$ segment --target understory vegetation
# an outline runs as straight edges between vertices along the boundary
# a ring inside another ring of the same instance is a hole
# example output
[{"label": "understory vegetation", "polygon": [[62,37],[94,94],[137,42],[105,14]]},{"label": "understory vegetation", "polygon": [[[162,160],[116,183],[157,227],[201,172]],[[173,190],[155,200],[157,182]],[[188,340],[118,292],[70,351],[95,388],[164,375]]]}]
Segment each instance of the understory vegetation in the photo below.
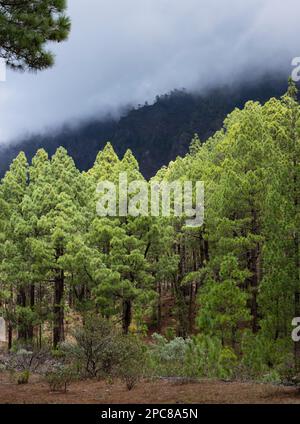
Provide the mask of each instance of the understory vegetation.
[{"label": "understory vegetation", "polygon": [[300,317],[300,112],[295,85],[290,81],[288,93],[279,100],[273,98],[264,105],[249,101],[242,110],[236,109],[225,120],[224,127],[203,144],[196,135],[190,146],[190,153],[162,168],[152,180],[157,182],[188,181],[205,181],[205,222],[201,228],[186,227],[184,217],[101,217],[96,214],[97,184],[107,179],[117,184],[120,172],[127,172],[129,181],[143,180],[137,161],[129,150],[120,160],[109,143],[99,154],[92,169],[81,174],[64,148],[60,148],[50,159],[44,150],[38,150],[30,165],[21,151],[0,183],[0,295],[1,313],[7,324],[9,354],[2,357],[2,369],[17,372],[17,383],[26,385],[31,373],[41,373],[53,391],[64,390],[77,378],[121,379],[130,391],[143,378],[177,378],[190,379],[205,378],[258,380],[268,382],[298,382],[300,361],[300,343],[294,343],[291,336],[293,317]]}]

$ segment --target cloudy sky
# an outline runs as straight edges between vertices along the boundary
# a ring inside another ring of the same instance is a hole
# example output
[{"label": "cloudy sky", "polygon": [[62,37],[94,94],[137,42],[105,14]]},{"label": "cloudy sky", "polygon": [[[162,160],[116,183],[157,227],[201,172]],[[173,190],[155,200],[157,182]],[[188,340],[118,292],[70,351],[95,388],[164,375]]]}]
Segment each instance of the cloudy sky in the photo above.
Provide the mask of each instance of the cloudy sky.
[{"label": "cloudy sky", "polygon": [[284,67],[288,68],[293,57],[300,56],[299,32],[300,0],[104,0],[69,0],[69,14],[72,20],[72,34],[66,43],[50,47],[56,52],[56,64],[53,69],[37,74],[24,74],[8,72],[6,83],[0,83],[0,143],[5,143],[33,132],[41,131],[69,122],[74,123],[91,116],[101,117],[108,112],[116,112],[121,105],[142,103],[147,100],[151,102],[155,96],[175,88],[201,90],[208,86],[250,77],[267,71],[275,74]]}]

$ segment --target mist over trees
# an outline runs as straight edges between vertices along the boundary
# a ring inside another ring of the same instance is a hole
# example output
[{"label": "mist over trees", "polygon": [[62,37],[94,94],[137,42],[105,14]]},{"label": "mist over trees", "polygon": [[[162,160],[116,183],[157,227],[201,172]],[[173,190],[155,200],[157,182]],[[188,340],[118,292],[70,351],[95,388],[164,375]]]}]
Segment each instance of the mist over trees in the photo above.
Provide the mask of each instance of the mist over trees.
[{"label": "mist over trees", "polygon": [[49,155],[53,155],[58,147],[63,146],[74,160],[78,169],[85,172],[92,167],[99,150],[103,149],[108,139],[113,145],[115,150],[120,157],[124,155],[127,149],[131,150],[139,162],[141,173],[148,179],[155,175],[158,170],[179,155],[184,156],[188,151],[191,140],[196,132],[202,141],[206,141],[210,137],[221,127],[225,118],[235,107],[242,108],[249,99],[259,101],[263,103],[272,97],[278,98],[286,92],[286,78],[267,76],[257,81],[240,83],[230,87],[223,87],[211,89],[201,94],[188,92],[184,90],[175,90],[169,94],[158,96],[152,105],[140,105],[123,112],[120,119],[111,118],[92,118],[82,123],[72,122],[66,123],[65,127],[42,134],[36,134],[7,145],[0,143],[0,176],[2,177],[12,161],[21,150],[25,152],[29,162],[39,148],[45,149]]}]

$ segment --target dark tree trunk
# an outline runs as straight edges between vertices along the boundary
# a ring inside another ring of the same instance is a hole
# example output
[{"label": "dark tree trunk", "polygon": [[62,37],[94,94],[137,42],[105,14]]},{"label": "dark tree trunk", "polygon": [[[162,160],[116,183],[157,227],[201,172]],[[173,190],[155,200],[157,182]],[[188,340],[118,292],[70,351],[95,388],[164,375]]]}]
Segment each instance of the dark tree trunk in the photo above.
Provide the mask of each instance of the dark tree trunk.
[{"label": "dark tree trunk", "polygon": [[[21,307],[26,307],[26,293],[24,288],[22,286],[19,290],[17,297],[17,305]],[[27,340],[27,331],[28,329],[24,327],[24,323],[20,320],[19,319],[18,326],[18,340]]]},{"label": "dark tree trunk", "polygon": [[127,335],[129,331],[130,323],[131,325],[132,315],[132,304],[131,300],[124,300],[123,302],[122,321],[123,333]]},{"label": "dark tree trunk", "polygon": [[10,322],[8,325],[8,350],[10,351],[12,347],[13,335],[13,328]]},{"label": "dark tree trunk", "polygon": [[250,302],[250,306],[252,318],[252,330],[255,335],[259,330],[259,324],[258,301],[258,293],[260,281],[260,258],[259,245],[257,248],[253,249],[250,254],[248,267],[252,275],[250,278],[250,291],[251,295]]},{"label": "dark tree trunk", "polygon": [[189,301],[189,331],[190,335],[193,331],[194,327],[194,284],[191,284],[190,287],[189,292],[190,290]]},{"label": "dark tree trunk", "polygon": [[64,341],[64,307],[63,303],[64,295],[64,273],[62,270],[58,270],[55,279],[54,307],[54,315],[53,338],[53,345],[55,349],[60,342]]},{"label": "dark tree trunk", "polygon": [[209,242],[206,240],[204,240],[204,250],[205,260],[208,262],[210,258],[209,251]]},{"label": "dark tree trunk", "polygon": [[185,274],[185,242],[184,240],[179,244],[177,246],[177,253],[179,254],[180,258],[178,273],[176,277],[174,286],[175,290],[176,302],[178,320],[178,324],[177,335],[180,337],[186,338],[188,334],[189,324],[189,298],[188,287],[182,285],[181,283],[183,278]]},{"label": "dark tree trunk", "polygon": [[157,305],[157,328],[159,332],[161,330],[162,320],[162,303],[161,305],[162,299],[162,289],[160,281],[159,283],[157,283],[158,302]]},{"label": "dark tree trunk", "polygon": [[[261,248],[258,242],[255,247],[251,250],[250,254],[248,267],[253,276],[250,279],[251,301],[252,329],[253,333],[255,334],[260,330],[259,324],[258,301],[257,297],[258,297],[259,286],[262,278],[261,271]],[[252,216],[252,232],[255,236],[260,234],[259,228],[258,217],[257,211],[253,208],[251,212]]]},{"label": "dark tree trunk", "polygon": [[[32,284],[30,287],[30,306],[32,311],[35,305],[35,286]],[[34,329],[33,325],[30,324],[28,327],[28,338],[29,340],[33,340],[34,333]]]}]

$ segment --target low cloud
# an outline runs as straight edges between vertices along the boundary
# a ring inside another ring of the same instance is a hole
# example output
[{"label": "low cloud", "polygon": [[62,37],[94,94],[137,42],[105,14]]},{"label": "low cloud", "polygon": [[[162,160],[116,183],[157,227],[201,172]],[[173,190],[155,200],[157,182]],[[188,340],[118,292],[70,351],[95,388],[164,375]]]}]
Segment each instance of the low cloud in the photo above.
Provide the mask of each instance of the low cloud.
[{"label": "low cloud", "polygon": [[18,137],[68,122],[75,123],[90,116],[102,117],[108,113],[118,114],[119,108],[127,104],[136,104],[154,100],[154,96],[178,88],[201,91],[209,86],[253,78],[266,72],[276,73],[289,68],[292,58],[300,55],[298,24],[300,13],[300,0],[226,0],[113,0],[69,0],[69,13],[72,19],[72,33],[68,42],[53,47],[56,53],[56,67],[38,74],[7,73],[7,82],[0,84],[0,143],[6,143]]}]

